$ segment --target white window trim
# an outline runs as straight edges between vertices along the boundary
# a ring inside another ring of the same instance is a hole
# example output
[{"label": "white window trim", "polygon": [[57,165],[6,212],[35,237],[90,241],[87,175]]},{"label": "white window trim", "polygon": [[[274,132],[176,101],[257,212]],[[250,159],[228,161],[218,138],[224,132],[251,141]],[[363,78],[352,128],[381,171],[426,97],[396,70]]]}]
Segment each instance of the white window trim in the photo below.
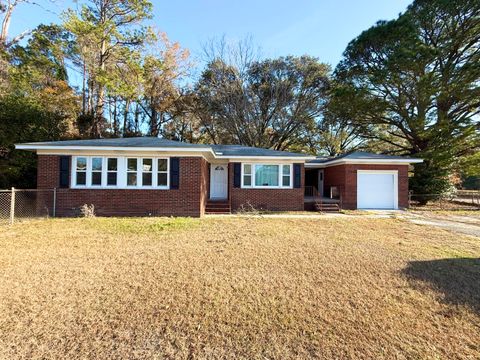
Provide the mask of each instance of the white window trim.
[{"label": "white window trim", "polygon": [[[277,163],[241,163],[241,188],[248,189],[293,189],[293,164]],[[255,166],[263,166],[265,165],[272,165],[279,166],[279,173],[278,184],[280,185],[274,186],[255,186]],[[251,165],[251,185],[244,185],[244,165]],[[290,170],[290,175],[289,173],[290,181],[290,186],[283,186],[283,166],[289,166]]]},{"label": "white window trim", "polygon": [[[83,155],[72,156],[71,177],[71,189],[126,189],[149,190],[166,190],[170,189],[170,157],[153,157],[121,156],[123,157],[109,155],[107,156]],[[102,185],[97,185],[93,186],[91,183],[92,169],[92,158],[102,158]],[[87,158],[86,185],[76,185],[76,171],[77,158]],[[129,158],[137,159],[137,185],[133,186],[127,185],[127,162]],[[142,169],[143,159],[152,159],[152,186],[142,186]],[[111,159],[116,157],[117,161],[117,185],[107,185],[108,164],[107,159]],[[158,160],[161,159],[167,160],[167,186],[160,186],[156,185],[158,182]]]}]

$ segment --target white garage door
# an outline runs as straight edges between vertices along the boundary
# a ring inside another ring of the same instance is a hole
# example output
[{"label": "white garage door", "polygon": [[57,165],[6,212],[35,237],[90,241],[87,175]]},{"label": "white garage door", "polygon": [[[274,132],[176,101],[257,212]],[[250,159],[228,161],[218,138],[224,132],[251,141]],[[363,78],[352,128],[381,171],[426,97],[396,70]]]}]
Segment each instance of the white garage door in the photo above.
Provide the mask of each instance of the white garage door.
[{"label": "white garage door", "polygon": [[357,209],[398,209],[398,175],[396,171],[357,171]]}]

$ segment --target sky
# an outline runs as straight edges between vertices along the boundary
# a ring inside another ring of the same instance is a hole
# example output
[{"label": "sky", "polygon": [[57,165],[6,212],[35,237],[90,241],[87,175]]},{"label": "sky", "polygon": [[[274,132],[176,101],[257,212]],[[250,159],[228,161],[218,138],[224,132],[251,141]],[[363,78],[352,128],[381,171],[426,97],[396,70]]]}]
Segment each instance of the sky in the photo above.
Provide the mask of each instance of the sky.
[{"label": "sky", "polygon": [[[193,60],[200,61],[202,45],[212,39],[225,36],[226,40],[233,42],[251,37],[254,43],[261,48],[261,56],[268,57],[309,54],[334,67],[339,61],[344,50],[349,42],[378,21],[395,19],[413,0],[299,0],[295,1],[275,0],[178,0],[162,1],[154,0],[154,16],[151,23],[167,34],[170,40],[179,42],[182,47],[189,49]],[[43,6],[35,6],[24,4],[19,6],[13,16],[10,34],[13,36],[27,29],[33,28],[40,23],[59,22],[62,11],[69,7],[77,8],[79,2],[68,0],[56,0],[52,3],[47,0],[38,0]]]}]

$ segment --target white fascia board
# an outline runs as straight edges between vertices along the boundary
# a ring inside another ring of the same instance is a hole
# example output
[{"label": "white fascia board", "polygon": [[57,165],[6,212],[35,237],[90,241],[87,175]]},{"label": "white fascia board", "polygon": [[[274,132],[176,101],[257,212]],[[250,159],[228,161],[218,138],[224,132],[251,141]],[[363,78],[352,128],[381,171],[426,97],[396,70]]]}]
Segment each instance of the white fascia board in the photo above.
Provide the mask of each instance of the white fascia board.
[{"label": "white fascia board", "polygon": [[236,160],[240,160],[246,162],[259,162],[267,160],[270,161],[276,161],[281,162],[290,161],[294,162],[296,161],[301,162],[305,162],[305,161],[314,159],[314,157],[307,156],[303,157],[303,156],[299,157],[285,156],[216,156],[215,159]]},{"label": "white fascia board", "polygon": [[263,161],[267,160],[271,161],[275,160],[280,162],[285,161],[297,161],[302,162],[315,159],[314,156],[238,156],[231,156],[216,154],[210,147],[199,148],[147,147],[124,147],[102,146],[60,146],[48,145],[26,144],[15,144],[16,149],[36,151],[40,154],[64,155],[77,154],[84,154],[91,153],[96,154],[105,153],[103,154],[111,153],[134,154],[158,152],[174,154],[188,154],[188,156],[203,156],[208,160],[215,159],[228,161],[232,160],[253,161]]},{"label": "white fascia board", "polygon": [[179,148],[167,147],[124,147],[102,146],[64,146],[44,145],[22,144],[15,144],[15,149],[32,150],[56,150],[63,151],[61,150],[72,151],[72,150],[79,151],[114,151],[137,152],[208,152],[215,155],[212,149],[207,147],[205,148],[185,148],[177,147]]},{"label": "white fascia board", "polygon": [[362,159],[363,160],[344,159],[334,160],[321,163],[306,163],[305,166],[307,168],[323,168],[337,165],[346,164],[354,164],[385,165],[409,165],[415,163],[421,163],[424,161],[421,159],[410,159],[406,158],[406,159]]}]

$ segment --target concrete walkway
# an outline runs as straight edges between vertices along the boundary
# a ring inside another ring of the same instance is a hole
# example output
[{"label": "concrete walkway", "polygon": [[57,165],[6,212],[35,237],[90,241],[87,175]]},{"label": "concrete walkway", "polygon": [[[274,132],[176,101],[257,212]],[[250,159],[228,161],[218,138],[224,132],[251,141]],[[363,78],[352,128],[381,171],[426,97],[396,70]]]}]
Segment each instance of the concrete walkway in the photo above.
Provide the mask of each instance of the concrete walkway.
[{"label": "concrete walkway", "polygon": [[399,216],[415,224],[422,225],[426,225],[438,227],[449,230],[454,232],[473,236],[480,237],[480,212],[478,216],[471,216],[447,215],[437,214],[433,212],[417,213],[419,212],[408,212],[404,215]]}]

